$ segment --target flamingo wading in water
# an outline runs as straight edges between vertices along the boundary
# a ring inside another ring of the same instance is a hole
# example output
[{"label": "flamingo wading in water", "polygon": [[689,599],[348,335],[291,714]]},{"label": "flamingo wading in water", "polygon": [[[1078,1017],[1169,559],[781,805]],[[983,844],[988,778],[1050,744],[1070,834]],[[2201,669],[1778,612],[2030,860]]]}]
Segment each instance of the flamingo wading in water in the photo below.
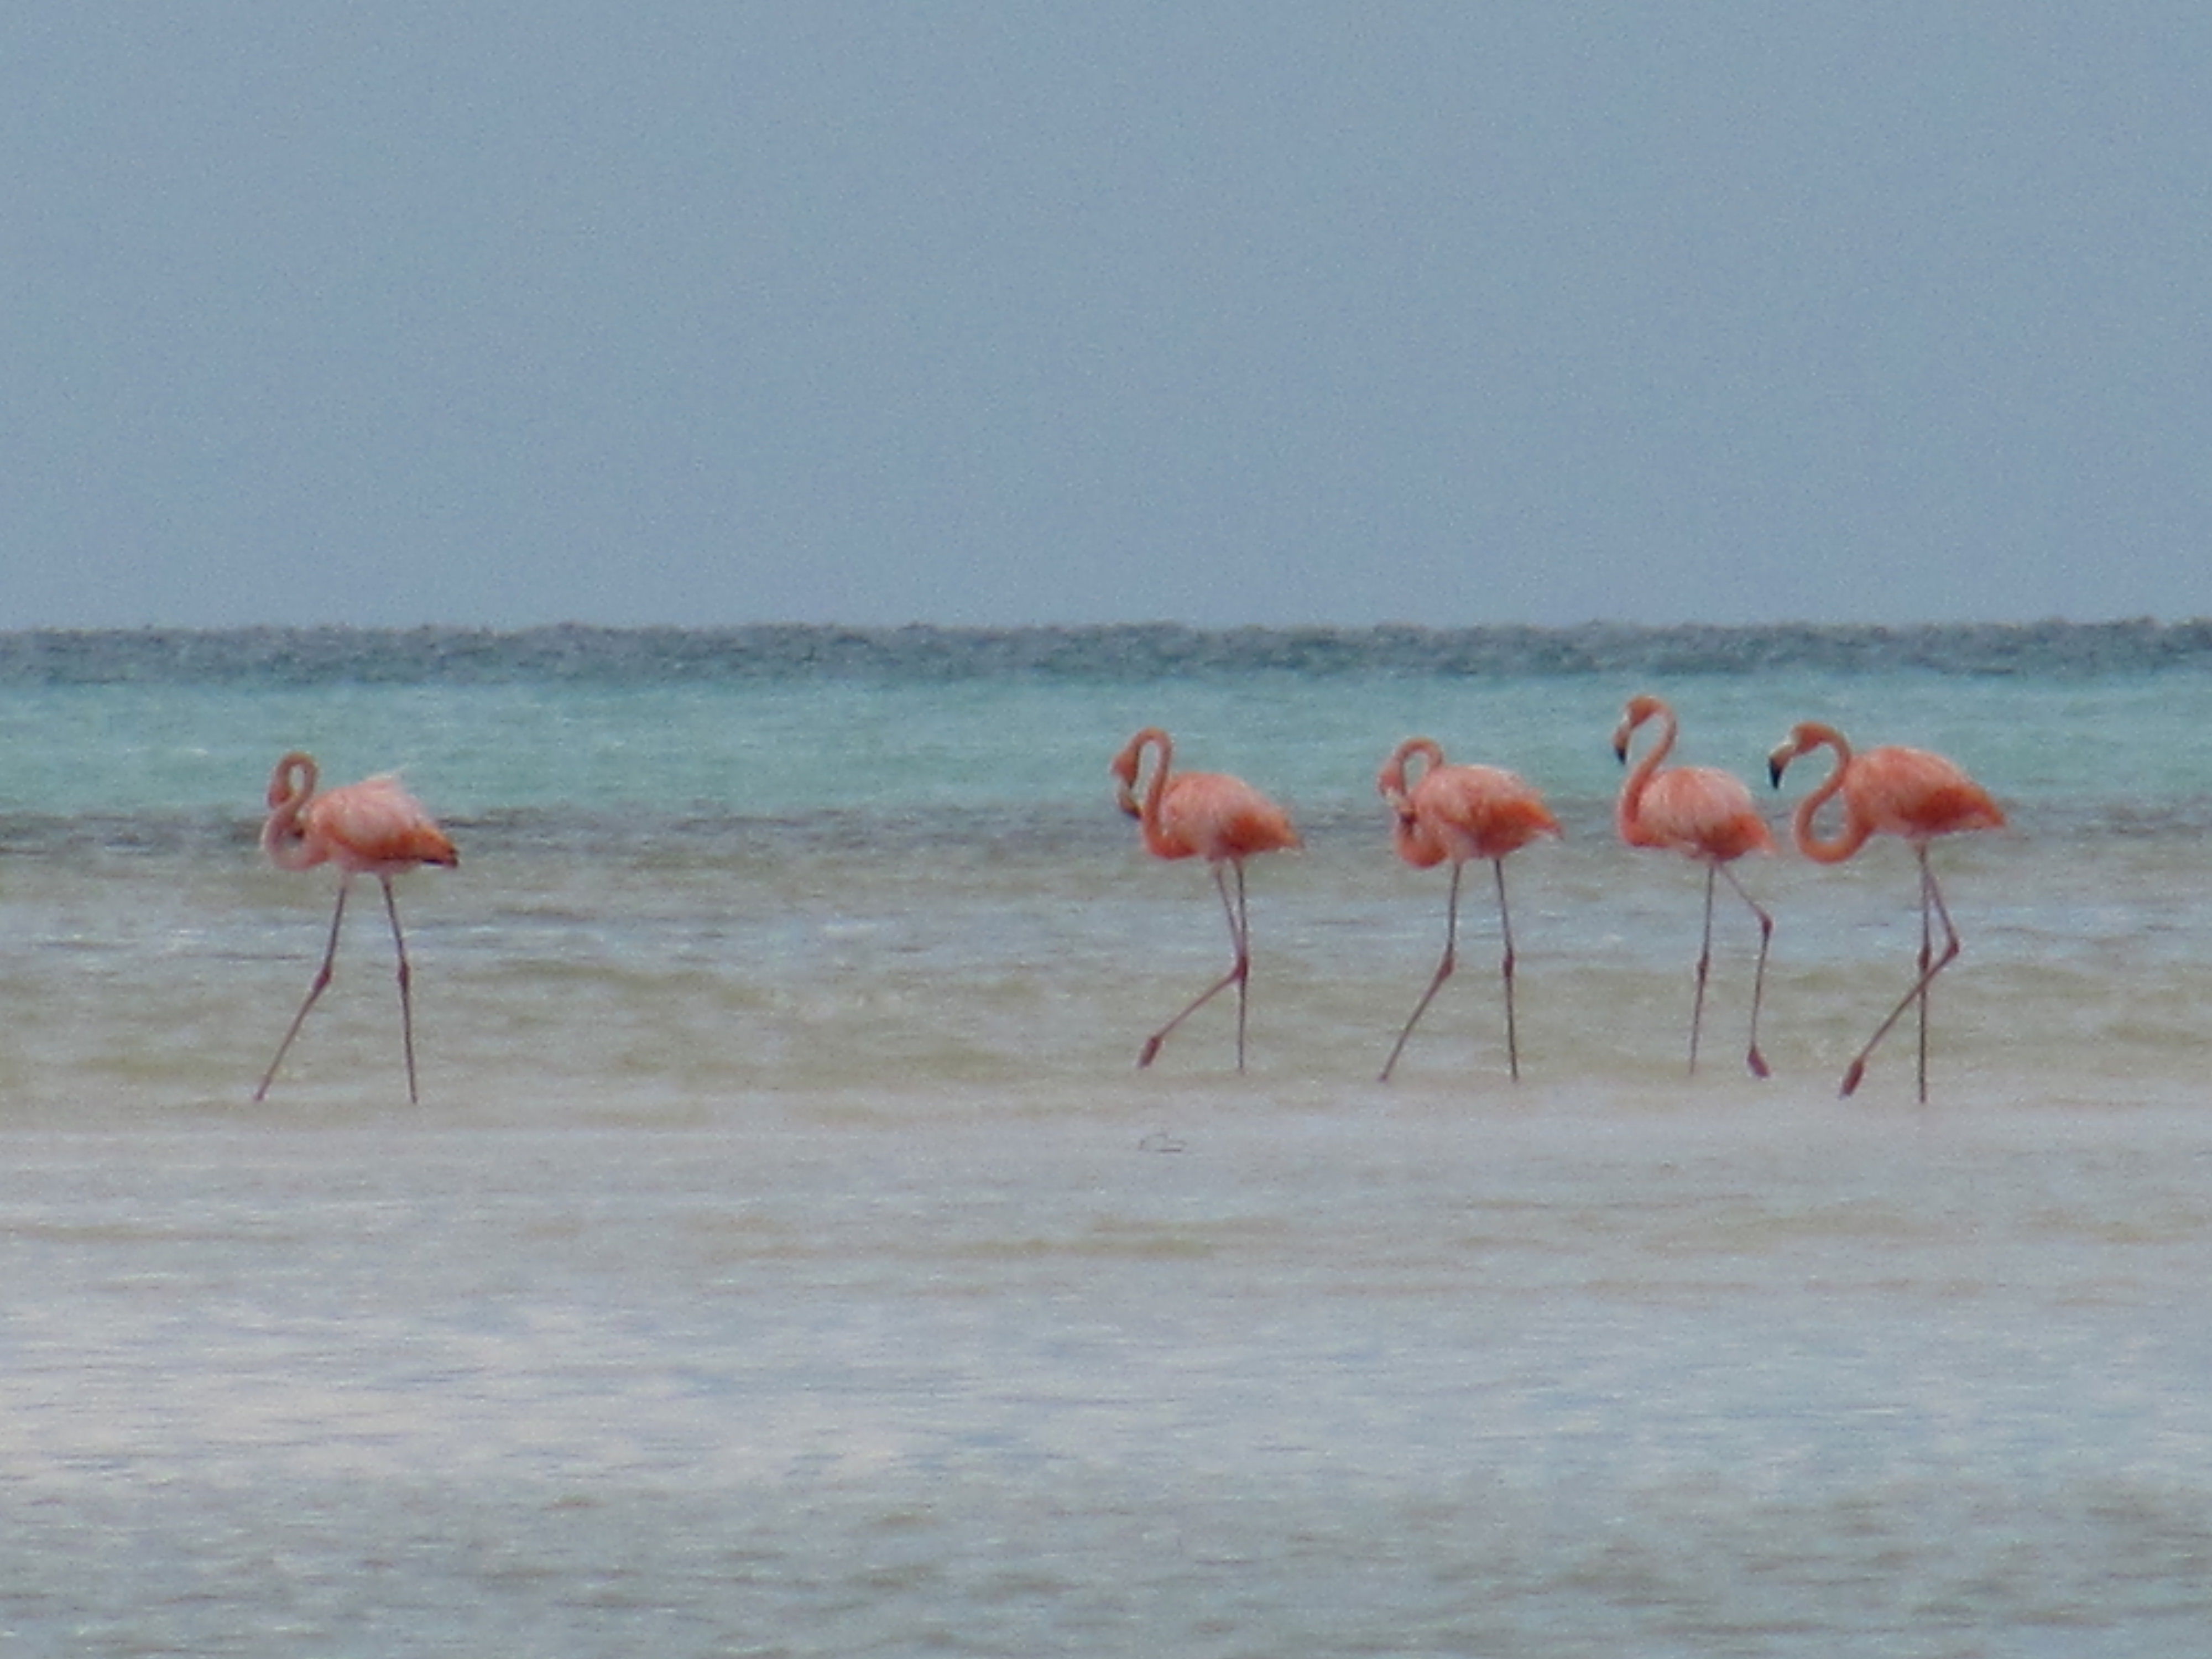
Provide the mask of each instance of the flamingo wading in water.
[{"label": "flamingo wading in water", "polygon": [[319,774],[315,761],[304,752],[293,751],[282,757],[272,773],[267,796],[270,811],[261,835],[262,848],[279,868],[297,872],[329,861],[341,872],[329,939],[321,964],[253,1097],[262,1101],[309,1012],[330,982],[348,895],[354,875],[374,874],[382,887],[397,953],[404,1042],[410,1103],[418,1100],[411,1021],[410,972],[392,883],[394,875],[422,865],[458,866],[456,848],[424,810],[392,776],[378,776],[316,795]]},{"label": "flamingo wading in water", "polygon": [[1640,695],[1630,699],[1613,739],[1616,757],[1626,765],[1632,736],[1644,721],[1657,719],[1662,726],[1661,738],[1629,774],[1619,799],[1615,820],[1621,841],[1632,847],[1673,850],[1705,865],[1706,871],[1703,940],[1696,969],[1696,990],[1690,1036],[1689,1070],[1694,1075],[1711,957],[1715,880],[1723,876],[1759,921],[1760,940],[1753,986],[1747,1064],[1753,1074],[1764,1079],[1770,1072],[1758,1045],[1757,1030],[1772,921],[1767,911],[1749,896],[1729,866],[1745,854],[1775,850],[1771,835],[1758,813],[1748,787],[1730,774],[1705,767],[1661,768],[1677,739],[1678,722],[1671,708],[1656,696]]},{"label": "flamingo wading in water", "polygon": [[[1942,835],[2004,827],[2007,817],[1994,799],[1955,764],[1940,755],[1914,748],[1886,744],[1855,756],[1843,736],[1832,727],[1815,721],[1797,724],[1769,757],[1770,777],[1778,789],[1791,761],[1822,746],[1834,750],[1837,763],[1826,780],[1800,803],[1793,818],[1794,843],[1805,856],[1824,864],[1838,864],[1852,857],[1875,834],[1896,835],[1912,844],[1919,865],[1922,929],[1917,980],[1850,1064],[1839,1091],[1847,1097],[1856,1089],[1873,1051],[1911,1006],[1918,1005],[1918,1100],[1927,1102],[1928,994],[1934,980],[1959,954],[1962,945],[1929,862],[1930,842]],[[1844,821],[1838,835],[1823,839],[1813,822],[1824,805],[1841,792]],[[1933,922],[1940,918],[1947,942],[1940,956],[1934,951]]]},{"label": "flamingo wading in water", "polygon": [[[1494,870],[1501,927],[1503,987],[1510,1075],[1517,1081],[1517,1041],[1513,999],[1515,954],[1504,874],[1504,859],[1540,836],[1560,834],[1559,826],[1535,789],[1510,771],[1490,766],[1446,763],[1439,744],[1424,736],[1399,744],[1377,775],[1377,791],[1394,811],[1394,842],[1399,856],[1415,868],[1427,868],[1448,859],[1451,866],[1445,944],[1437,969],[1396,1040],[1380,1076],[1387,1083],[1413,1029],[1455,965],[1457,921],[1463,866],[1470,859],[1487,860]],[[1409,785],[1406,777],[1409,762],[1421,762],[1419,775]]]},{"label": "flamingo wading in water", "polygon": [[[1139,822],[1146,850],[1160,859],[1204,858],[1212,867],[1228,922],[1233,955],[1232,966],[1147,1039],[1137,1060],[1139,1069],[1151,1065],[1165,1039],[1193,1012],[1231,984],[1237,992],[1237,1048],[1238,1071],[1244,1070],[1250,954],[1244,871],[1245,859],[1258,854],[1298,848],[1302,843],[1285,811],[1242,780],[1224,774],[1188,772],[1170,775],[1174,748],[1169,733],[1156,726],[1139,730],[1110,763],[1120,809]],[[1138,781],[1148,748],[1157,754],[1147,781],[1140,792]],[[1232,869],[1236,883],[1233,900],[1227,878]]]}]

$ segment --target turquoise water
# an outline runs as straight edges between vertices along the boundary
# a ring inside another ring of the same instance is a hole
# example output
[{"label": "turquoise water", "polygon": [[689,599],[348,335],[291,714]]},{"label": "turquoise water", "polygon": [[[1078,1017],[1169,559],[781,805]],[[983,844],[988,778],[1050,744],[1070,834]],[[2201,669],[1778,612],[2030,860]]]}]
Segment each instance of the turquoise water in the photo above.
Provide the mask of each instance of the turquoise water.
[{"label": "turquoise water", "polygon": [[1367,799],[1368,752],[1413,728],[1450,728],[1451,744],[1503,754],[1553,789],[1608,795],[1614,784],[1601,739],[1627,694],[1657,687],[1684,708],[1689,749],[1748,771],[1795,711],[1809,708],[1872,740],[1977,748],[1976,766],[2008,792],[2091,801],[2188,799],[2212,791],[2212,738],[2202,716],[2212,660],[2212,625],[2183,628],[1874,630],[1704,629],[1190,635],[1161,629],[994,634],[768,629],[733,635],[572,633],[486,636],[463,633],[15,635],[0,638],[0,729],[10,756],[8,810],[22,812],[258,810],[240,780],[286,744],[317,747],[332,775],[432,769],[442,811],[710,803],[763,815],[831,805],[1091,801],[1097,746],[1163,715],[1188,742],[1239,744],[1238,763],[1275,789],[1334,805]]},{"label": "turquoise water", "polygon": [[[21,1652],[2142,1652],[2183,1646],[2212,1613],[2212,1434],[2202,1286],[2211,1278],[2212,640],[2148,626],[2119,629],[1012,634],[14,635],[0,641],[0,1632]],[[1944,750],[2006,802],[2014,827],[1937,849],[1966,952],[1936,988],[1927,1108],[1901,1033],[1843,1103],[1841,1067],[1909,981],[1917,932],[1910,854],[1881,843],[1833,871],[1784,854],[1741,869],[1777,920],[1759,1085],[1741,1066],[1750,928],[1723,912],[1701,1072],[1683,1068],[1699,873],[1612,838],[1613,722],[1636,690],[1674,702],[1686,760],[1758,774],[1792,720]],[[388,936],[360,893],[332,984],[263,1106],[249,1097],[321,951],[334,882],[267,869],[254,845],[269,767],[298,745],[335,781],[397,767],[457,840],[461,867],[403,878],[424,1103],[406,1106]],[[1373,1077],[1441,945],[1443,878],[1393,860],[1373,770],[1411,732],[1538,782],[1568,831],[1512,860],[1523,1085],[1506,1084],[1487,883],[1470,883],[1461,964],[1386,1089]],[[1106,759],[1142,723],[1170,727],[1184,763],[1242,773],[1293,811],[1307,848],[1254,865],[1251,1066],[1235,1073],[1227,1011],[1203,1012],[1140,1073],[1139,1042],[1226,963],[1221,913],[1201,868],[1147,860],[1112,802]]]}]

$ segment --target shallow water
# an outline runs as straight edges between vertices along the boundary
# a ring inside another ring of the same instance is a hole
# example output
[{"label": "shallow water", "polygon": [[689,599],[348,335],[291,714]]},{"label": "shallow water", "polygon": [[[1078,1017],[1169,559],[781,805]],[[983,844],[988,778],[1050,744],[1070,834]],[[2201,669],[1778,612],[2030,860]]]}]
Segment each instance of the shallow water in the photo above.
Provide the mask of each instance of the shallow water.
[{"label": "shallow water", "polygon": [[[422,670],[409,635],[397,675],[35,676],[0,688],[16,766],[0,821],[0,1632],[10,1653],[2134,1653],[2186,1649],[2212,1601],[2212,1122],[2202,1077],[2212,1012],[2207,678],[2171,666],[1946,677],[1924,667],[1694,667],[1674,684],[1687,759],[1753,768],[1798,714],[1948,749],[2008,801],[2015,827],[1938,849],[1966,951],[1934,995],[1930,1105],[1915,1103],[1909,1028],[1840,1103],[1841,1067],[1909,981],[1918,930],[1910,854],[1887,844],[1834,871],[1780,855],[1742,872],[1778,919],[1758,1084],[1742,1068],[1752,928],[1724,907],[1700,1073],[1685,1075],[1698,872],[1612,841],[1611,672],[1495,678],[1346,670],[1204,664],[1182,678],[942,671],[832,676],[533,677]],[[331,885],[263,868],[252,844],[266,766],[303,742],[339,777],[399,761],[462,844],[463,866],[399,884],[415,967],[424,1104],[406,1107],[387,937],[363,888],[334,983],[264,1105],[247,1098],[320,951]],[[1443,878],[1392,860],[1370,779],[1388,744],[1416,726],[1543,782],[1569,832],[1512,860],[1524,1082],[1506,1082],[1487,883],[1470,881],[1462,964],[1386,1088],[1373,1077],[1441,945]],[[1228,1010],[1206,1009],[1141,1073],[1138,1042],[1226,962],[1226,933],[1203,870],[1147,860],[1109,802],[1104,758],[1152,718],[1293,804],[1308,850],[1255,866],[1251,1064],[1235,1074]]]},{"label": "shallow water", "polygon": [[0,1476],[11,1495],[0,1591],[23,1652],[857,1651],[2171,1651],[2212,1616],[2212,1419],[2200,1288],[2212,1239],[2212,1141],[2195,1109],[2066,1113],[1979,1098],[1936,1115],[1835,1108],[1733,1085],[1620,1099],[1476,1101],[1429,1087],[1349,1099],[1182,1085],[1048,1113],[1026,1091],[732,1101],[714,1122],[568,1128],[192,1121],[125,1133],[15,1130],[7,1137],[7,1364],[0,1380]]}]

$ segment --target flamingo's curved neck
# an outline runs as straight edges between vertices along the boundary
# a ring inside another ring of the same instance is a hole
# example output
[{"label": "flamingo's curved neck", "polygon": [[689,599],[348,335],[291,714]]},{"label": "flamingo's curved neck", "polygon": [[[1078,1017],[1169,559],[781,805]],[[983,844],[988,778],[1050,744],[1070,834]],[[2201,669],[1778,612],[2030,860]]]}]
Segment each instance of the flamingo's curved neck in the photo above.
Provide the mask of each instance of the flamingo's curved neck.
[{"label": "flamingo's curved neck", "polygon": [[[1441,747],[1430,738],[1408,739],[1393,754],[1378,780],[1379,791],[1402,822],[1413,817],[1412,794],[1429,772],[1443,763]],[[1419,773],[1408,778],[1407,766],[1417,760],[1422,764]]]},{"label": "flamingo's curved neck", "polygon": [[260,838],[264,852],[279,868],[295,871],[310,868],[321,859],[312,854],[301,823],[302,814],[319,782],[319,773],[312,757],[295,752],[280,761],[271,778],[268,798],[270,810]]},{"label": "flamingo's curved neck", "polygon": [[1839,732],[1830,727],[1812,725],[1803,732],[1806,741],[1800,754],[1825,745],[1835,750],[1836,763],[1827,778],[1800,803],[1793,817],[1793,837],[1801,854],[1816,861],[1832,864],[1845,861],[1863,847],[1871,833],[1871,822],[1847,811],[1843,828],[1835,837],[1822,839],[1815,831],[1814,821],[1820,810],[1843,789],[1852,757],[1849,744]]},{"label": "flamingo's curved neck", "polygon": [[1678,720],[1671,710],[1662,708],[1653,716],[1662,723],[1658,740],[1632,770],[1617,804],[1617,827],[1623,840],[1634,841],[1633,830],[1640,819],[1644,793],[1677,741]]},{"label": "flamingo's curved neck", "polygon": [[1156,846],[1162,836],[1160,812],[1173,757],[1173,741],[1164,730],[1147,727],[1134,741],[1139,775],[1142,770],[1146,750],[1158,751],[1150,777],[1145,781],[1139,806],[1139,818],[1147,846]]}]

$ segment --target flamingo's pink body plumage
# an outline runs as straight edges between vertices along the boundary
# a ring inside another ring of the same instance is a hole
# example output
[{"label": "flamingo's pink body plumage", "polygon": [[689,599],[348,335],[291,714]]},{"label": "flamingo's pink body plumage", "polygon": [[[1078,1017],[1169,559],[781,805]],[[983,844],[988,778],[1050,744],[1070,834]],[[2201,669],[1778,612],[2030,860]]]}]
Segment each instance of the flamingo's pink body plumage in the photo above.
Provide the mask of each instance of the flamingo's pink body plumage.
[{"label": "flamingo's pink body plumage", "polygon": [[457,866],[459,857],[452,842],[393,776],[381,775],[316,794],[319,770],[311,757],[295,750],[282,757],[272,774],[266,798],[270,810],[261,836],[263,848],[278,868],[301,872],[330,861],[342,872],[326,951],[319,970],[254,1097],[263,1099],[307,1013],[330,981],[350,880],[356,874],[374,875],[382,886],[397,951],[405,1054],[410,1101],[418,1097],[411,1028],[410,971],[392,885],[393,876],[423,865]]},{"label": "flamingo's pink body plumage", "polygon": [[[1139,1066],[1149,1066],[1164,1041],[1182,1020],[1220,991],[1233,984],[1238,991],[1237,1068],[1243,1069],[1249,951],[1243,872],[1244,860],[1267,852],[1295,848],[1302,843],[1286,812],[1259,791],[1232,775],[1170,771],[1174,747],[1168,733],[1155,726],[1138,731],[1111,763],[1119,806],[1139,823],[1144,846],[1152,855],[1166,860],[1201,857],[1212,866],[1228,920],[1234,955],[1232,967],[1151,1037],[1140,1053]],[[1148,750],[1156,756],[1148,781],[1140,792],[1138,779]],[[1235,872],[1236,896],[1231,900],[1225,872]]]},{"label": "flamingo's pink body plumage", "polygon": [[1733,775],[1705,767],[1659,768],[1674,740],[1674,716],[1661,705],[1668,723],[1663,737],[1626,782],[1617,805],[1616,820],[1620,840],[1631,847],[1670,850],[1700,861],[1728,863],[1752,853],[1775,851],[1771,832],[1759,815],[1750,789]]},{"label": "flamingo's pink body plumage", "polygon": [[[1886,833],[1920,845],[1947,834],[2003,828],[2008,821],[1999,805],[1954,763],[1929,750],[1889,744],[1855,754],[1833,726],[1803,721],[1769,759],[1775,782],[1792,760],[1818,747],[1831,747],[1839,758],[1830,776],[1800,804],[1793,817],[1793,837],[1800,851],[1820,862],[1839,863],[1854,855],[1871,836]],[[1837,836],[1822,837],[1814,822],[1823,806],[1841,793],[1844,823]]]},{"label": "flamingo's pink body plumage", "polygon": [[1138,814],[1146,851],[1166,860],[1196,856],[1212,863],[1239,860],[1267,852],[1296,848],[1302,844],[1285,811],[1242,779],[1225,774],[1190,772],[1169,775],[1163,758],[1150,802],[1139,805]]},{"label": "flamingo's pink body plumage", "polygon": [[[1790,762],[1821,746],[1833,749],[1838,762],[1827,779],[1801,802],[1793,817],[1793,838],[1801,853],[1821,863],[1838,864],[1852,857],[1874,835],[1893,835],[1912,844],[1921,870],[1923,933],[1918,978],[1844,1073],[1841,1094],[1854,1092],[1874,1049],[1907,1008],[1917,1002],[1920,1011],[1918,1093],[1923,1103],[1927,1097],[1927,993],[1935,977],[1959,954],[1961,944],[1929,863],[1929,845],[1940,836],[2003,828],[2007,818],[1996,800],[1953,762],[1929,750],[1888,744],[1855,755],[1836,728],[1817,722],[1801,722],[1769,757],[1770,776],[1778,788]],[[1841,793],[1844,823],[1833,836],[1821,836],[1814,822],[1823,806]],[[1941,956],[1934,951],[1932,923],[1940,917],[1948,939]]]},{"label": "flamingo's pink body plumage", "polygon": [[[1498,860],[1543,836],[1559,836],[1560,827],[1537,790],[1513,772],[1489,765],[1444,763],[1440,745],[1427,738],[1413,738],[1401,744],[1377,774],[1377,791],[1394,808],[1394,838],[1400,858],[1416,867],[1427,868],[1443,861]],[[1407,786],[1407,764],[1417,758],[1425,763],[1419,775]]]},{"label": "flamingo's pink body plumage", "polygon": [[1758,1044],[1757,1027],[1772,925],[1771,915],[1749,896],[1728,866],[1750,853],[1774,851],[1772,835],[1760,817],[1747,787],[1730,774],[1700,766],[1661,769],[1676,739],[1679,726],[1671,708],[1656,697],[1641,694],[1629,700],[1613,740],[1616,756],[1626,763],[1632,734],[1648,720],[1661,721],[1662,737],[1631,772],[1619,798],[1615,819],[1621,841],[1632,847],[1671,850],[1705,865],[1707,872],[1704,939],[1698,963],[1690,1043],[1690,1069],[1694,1073],[1711,954],[1712,900],[1716,877],[1724,877],[1759,922],[1760,942],[1753,994],[1747,1066],[1757,1077],[1769,1074]]},{"label": "flamingo's pink body plumage", "polygon": [[427,864],[456,867],[459,858],[452,842],[393,775],[379,775],[315,795],[312,757],[297,753],[287,757],[272,778],[269,803],[271,810],[261,836],[265,852],[279,867],[296,872],[331,860],[348,873],[389,876]]},{"label": "flamingo's pink body plumage", "polygon": [[[1446,764],[1439,744],[1420,736],[1401,742],[1377,773],[1377,791],[1392,808],[1394,846],[1401,860],[1419,869],[1448,860],[1452,864],[1445,947],[1432,979],[1400,1034],[1381,1074],[1387,1082],[1415,1025],[1455,966],[1456,921],[1462,866],[1472,859],[1490,861],[1495,872],[1501,924],[1503,981],[1510,1075],[1517,1079],[1517,1038],[1513,1006],[1514,950],[1504,886],[1503,860],[1542,835],[1559,835],[1559,826],[1538,791],[1511,771],[1480,764]],[[1409,786],[1407,767],[1417,759],[1422,767]]]}]

